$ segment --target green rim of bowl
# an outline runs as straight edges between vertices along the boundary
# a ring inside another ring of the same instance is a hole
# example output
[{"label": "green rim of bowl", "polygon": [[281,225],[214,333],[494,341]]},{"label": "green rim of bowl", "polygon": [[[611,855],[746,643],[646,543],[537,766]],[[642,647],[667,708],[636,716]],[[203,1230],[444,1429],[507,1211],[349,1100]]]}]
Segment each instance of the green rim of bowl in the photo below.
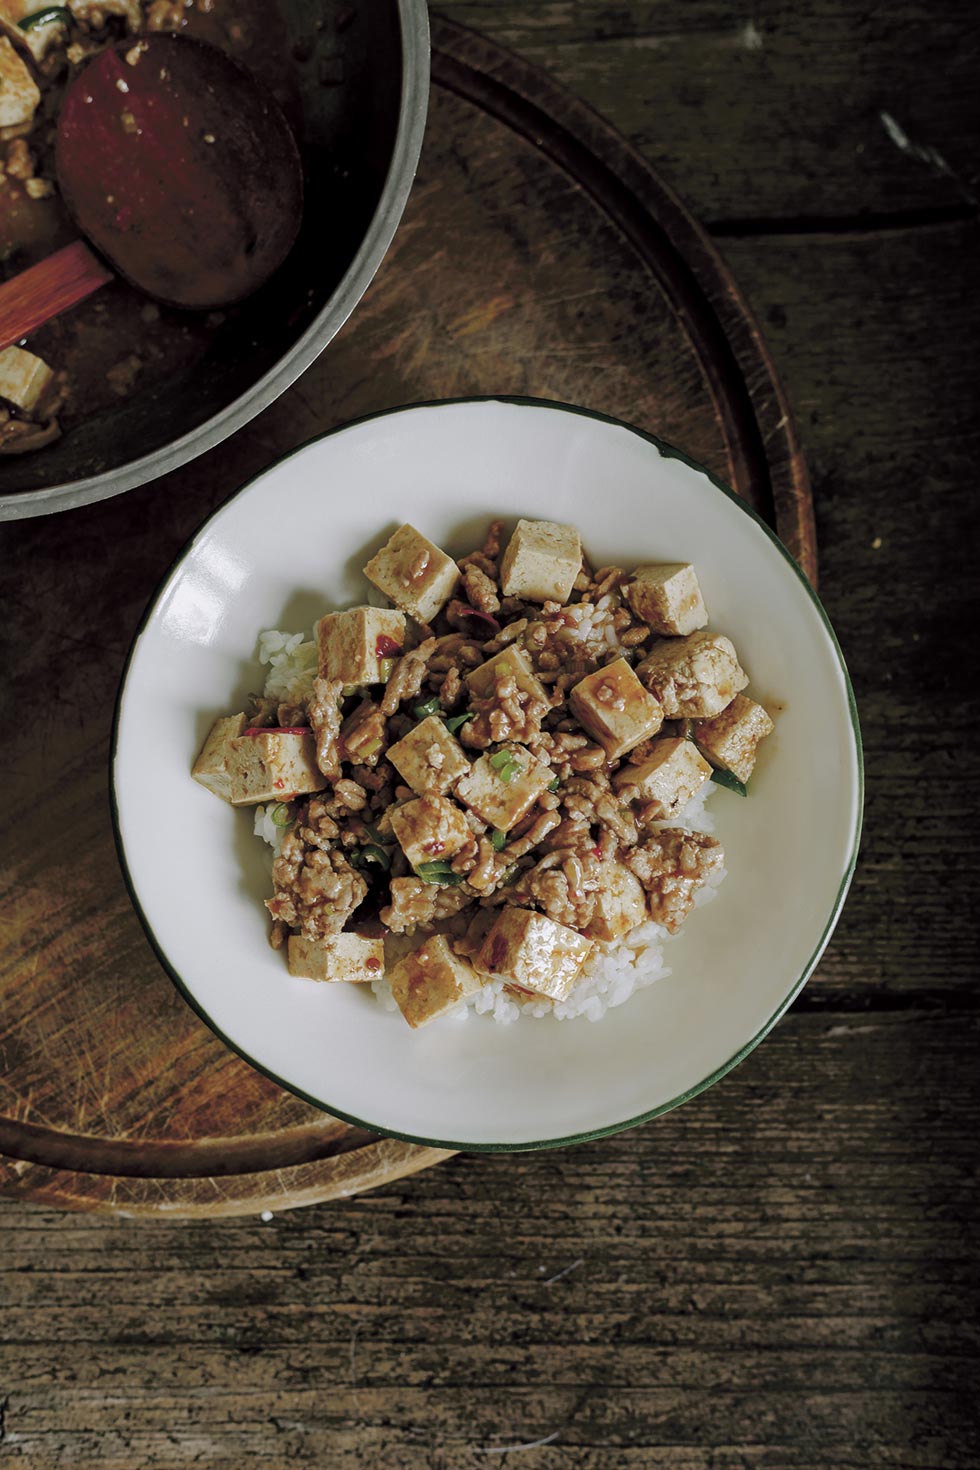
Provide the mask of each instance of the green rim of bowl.
[{"label": "green rim of bowl", "polygon": [[[134,908],[158,960],[187,1003],[221,1041],[263,1076],[317,1109],[350,1124],[374,1133],[431,1148],[479,1153],[529,1152],[583,1143],[624,1131],[667,1113],[710,1088],[748,1056],[771,1031],[802,990],[824,952],[838,920],[854,874],[861,838],[864,801],[863,748],[855,696],[839,642],[824,608],[803,572],[770,526],[738,496],[695,460],[651,433],[609,415],[565,402],[510,395],[478,395],[418,402],[365,415],[317,435],[278,458],[238,488],[208,515],[171,563],[143,613],[128,652],[115,705],[110,744],[110,804],[115,845],[124,880]],[[784,999],[760,1029],[724,1063],[688,1089],[664,1103],[626,1119],[565,1136],[517,1142],[475,1142],[427,1137],[405,1132],[347,1113],[313,1096],[259,1062],[218,1027],[169,961],[142,907],[127,863],[120,826],[115,777],[120,722],[129,670],[141,638],[173,576],[192,551],[203,531],[258,481],[311,446],[375,420],[426,409],[483,403],[499,403],[574,414],[622,429],[655,446],[663,457],[678,460],[704,476],[715,488],[755,522],[792,569],[817,612],[834,649],[844,681],[855,749],[856,771],[856,812],[850,852],[832,909],[815,949]]]}]

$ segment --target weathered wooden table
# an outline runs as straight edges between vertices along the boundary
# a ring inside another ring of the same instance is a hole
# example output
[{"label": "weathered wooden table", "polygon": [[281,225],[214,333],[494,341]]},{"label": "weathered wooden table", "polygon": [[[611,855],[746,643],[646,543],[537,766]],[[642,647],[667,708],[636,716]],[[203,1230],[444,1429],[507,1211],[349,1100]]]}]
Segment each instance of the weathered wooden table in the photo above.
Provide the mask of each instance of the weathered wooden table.
[{"label": "weathered wooden table", "polygon": [[[814,486],[822,594],[844,644],[861,706],[868,771],[867,835],[850,902],[819,972],[771,1038],[726,1080],[690,1105],[639,1131],[553,1155],[453,1159],[371,1194],[266,1219],[136,1222],[61,1213],[10,1199],[0,1204],[0,1461],[29,1466],[223,1466],[456,1467],[517,1451],[526,1470],[727,1467],[974,1467],[980,1460],[977,1384],[976,710],[968,634],[977,581],[973,461],[977,437],[977,31],[957,7],[903,3],[888,10],[760,0],[747,15],[703,0],[520,6],[505,0],[457,0],[443,8],[540,65],[612,119],[706,223],[761,321],[796,415]],[[226,485],[282,442],[290,400],[200,467]],[[162,548],[177,535],[197,479],[175,482],[172,514],[138,491],[133,516],[153,505]],[[386,390],[410,398],[416,338],[393,352]],[[30,541],[32,574],[57,588],[62,575],[39,530]],[[570,366],[553,360],[539,390],[559,393]],[[290,395],[295,416],[308,412],[301,382]],[[96,536],[100,511],[77,523]],[[624,370],[621,392],[643,387]]]}]

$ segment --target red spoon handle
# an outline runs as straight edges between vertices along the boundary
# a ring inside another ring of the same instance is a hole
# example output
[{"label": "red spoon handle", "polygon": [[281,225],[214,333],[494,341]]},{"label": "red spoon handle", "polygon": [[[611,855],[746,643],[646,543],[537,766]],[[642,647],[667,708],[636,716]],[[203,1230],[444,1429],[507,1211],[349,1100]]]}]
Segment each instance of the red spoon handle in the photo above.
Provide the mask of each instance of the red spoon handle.
[{"label": "red spoon handle", "polygon": [[0,350],[20,340],[57,315],[75,305],[113,278],[112,274],[82,241],[74,241],[0,286]]}]

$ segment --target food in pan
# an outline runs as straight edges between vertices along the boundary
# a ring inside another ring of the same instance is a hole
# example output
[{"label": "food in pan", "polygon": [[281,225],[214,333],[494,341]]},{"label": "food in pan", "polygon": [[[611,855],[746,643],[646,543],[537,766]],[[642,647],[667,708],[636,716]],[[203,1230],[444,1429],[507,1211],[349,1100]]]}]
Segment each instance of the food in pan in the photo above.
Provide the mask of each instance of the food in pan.
[{"label": "food in pan", "polygon": [[[294,116],[296,109],[296,80],[283,20],[276,5],[255,0],[86,0],[51,6],[40,0],[0,0],[0,283],[14,277],[78,237],[61,195],[54,166],[58,114],[68,85],[95,56],[137,34],[175,33],[211,43],[240,63]],[[0,352],[0,456],[40,449],[92,415],[112,410],[123,400],[169,380],[198,362],[226,320],[226,312],[188,313],[157,304],[118,278],[90,299]]]},{"label": "food in pan", "polygon": [[293,974],[329,982],[367,983],[414,1028],[447,1013],[595,1019],[664,972],[661,947],[724,876],[724,855],[704,806],[714,777],[744,794],[761,741],[774,729],[766,710],[744,692],[749,681],[730,639],[710,629],[696,570],[688,562],[590,568],[574,526],[521,519],[504,546],[503,522],[492,522],[483,547],[455,561],[410,524],[400,527],[363,569],[368,582],[393,606],[365,605],[323,613],[310,640],[278,631],[261,635],[260,658],[272,666],[263,691],[247,709],[217,720],[192,770],[196,780],[233,805],[255,807],[255,831],[274,845],[271,938]]}]

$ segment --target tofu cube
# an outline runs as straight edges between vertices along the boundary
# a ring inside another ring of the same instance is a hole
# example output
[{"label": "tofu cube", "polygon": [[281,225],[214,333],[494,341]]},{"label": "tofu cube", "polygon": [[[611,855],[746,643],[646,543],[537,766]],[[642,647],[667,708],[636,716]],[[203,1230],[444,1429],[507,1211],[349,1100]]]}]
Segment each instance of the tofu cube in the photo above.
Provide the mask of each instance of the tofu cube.
[{"label": "tofu cube", "polygon": [[498,680],[513,678],[519,690],[548,704],[548,696],[536,675],[528,654],[523,649],[510,645],[466,675],[466,681],[472,694],[480,698],[493,698]]},{"label": "tofu cube", "polygon": [[247,725],[246,717],[243,712],[216,720],[212,727],[192,768],[192,777],[213,793],[226,801],[231,802],[231,778],[228,767],[232,741],[241,736]]},{"label": "tofu cube", "polygon": [[[28,414],[35,408],[41,396],[54,377],[53,370],[39,357],[16,346],[9,346],[0,352],[0,398],[5,399]],[[0,38],[0,46],[6,43]]]},{"label": "tofu cube", "polygon": [[584,932],[589,938],[609,942],[623,937],[648,919],[646,896],[642,886],[634,874],[621,863],[609,861],[601,865],[600,886],[592,919]]},{"label": "tofu cube", "polygon": [[326,614],[316,626],[319,677],[341,680],[344,685],[354,687],[387,681],[382,669],[383,661],[399,656],[405,641],[405,615],[397,610],[361,606],[341,612]]},{"label": "tofu cube", "polygon": [[686,635],[704,627],[709,620],[694,567],[684,562],[637,567],[632,581],[624,589],[626,599],[635,616],[645,623],[657,634],[671,636]]},{"label": "tofu cube", "polygon": [[586,731],[601,744],[610,760],[617,759],[659,730],[663,720],[663,712],[657,699],[647,692],[628,663],[620,658],[584,678],[572,688],[569,697],[571,711]]},{"label": "tofu cube", "polygon": [[459,569],[453,560],[412,526],[407,524],[400,527],[364,568],[364,574],[370,582],[400,608],[421,623],[431,623],[452,595],[459,577]]},{"label": "tofu cube", "polygon": [[324,982],[367,983],[384,972],[384,943],[382,938],[368,938],[352,933],[340,933],[317,939],[308,939],[295,934],[289,937],[287,947],[287,961],[290,974]]},{"label": "tofu cube", "polygon": [[387,757],[406,783],[419,795],[431,794],[444,795],[459,778],[470,770],[470,763],[460,744],[448,731],[439,715],[431,715],[424,719],[387,751]]},{"label": "tofu cube", "polygon": [[250,805],[269,800],[287,801],[295,796],[324,789],[328,783],[315,762],[315,739],[311,731],[263,728],[249,731],[230,741],[228,763],[231,803],[236,806]]},{"label": "tofu cube", "polygon": [[523,817],[552,781],[553,775],[550,766],[533,755],[526,747],[515,744],[503,744],[496,751],[483,753],[457,785],[455,796],[483,820],[498,830],[506,832]]},{"label": "tofu cube", "polygon": [[636,670],[640,680],[661,703],[666,718],[713,718],[729,705],[737,693],[746,686],[748,679],[739,664],[734,646],[728,638],[705,630],[658,644]]},{"label": "tofu cube", "polygon": [[[7,37],[3,35],[0,39],[0,128],[18,127],[31,121],[41,99],[41,94],[27,66]],[[15,8],[13,15],[19,17]],[[24,14],[30,7],[24,7]]]},{"label": "tofu cube", "polygon": [[416,1028],[451,1010],[458,1002],[481,988],[483,982],[470,963],[454,953],[444,935],[430,937],[419,947],[401,959],[387,974],[392,993],[406,1021],[412,1028]]},{"label": "tofu cube", "polygon": [[425,795],[409,801],[391,810],[391,820],[393,831],[411,866],[449,859],[471,840],[473,835],[462,810],[447,797]]},{"label": "tofu cube", "polygon": [[540,602],[551,600],[566,603],[582,566],[582,549],[578,530],[573,526],[550,522],[520,519],[503,556],[500,566],[501,585],[504,595]]},{"label": "tofu cube", "polygon": [[731,772],[745,784],[752,775],[761,741],[773,731],[774,724],[764,707],[738,693],[729,705],[718,715],[713,718],[697,722],[693,728],[694,739],[699,748],[713,764]]},{"label": "tofu cube", "polygon": [[653,742],[652,753],[644,763],[622,767],[613,779],[613,786],[620,799],[631,804],[636,802],[646,808],[644,816],[645,821],[670,821],[682,810],[710,776],[712,768],[700,754],[692,741],[681,738],[665,738]]},{"label": "tofu cube", "polygon": [[476,960],[477,967],[527,990],[561,1001],[569,995],[593,946],[590,939],[542,914],[514,906],[503,907],[486,935]]}]

